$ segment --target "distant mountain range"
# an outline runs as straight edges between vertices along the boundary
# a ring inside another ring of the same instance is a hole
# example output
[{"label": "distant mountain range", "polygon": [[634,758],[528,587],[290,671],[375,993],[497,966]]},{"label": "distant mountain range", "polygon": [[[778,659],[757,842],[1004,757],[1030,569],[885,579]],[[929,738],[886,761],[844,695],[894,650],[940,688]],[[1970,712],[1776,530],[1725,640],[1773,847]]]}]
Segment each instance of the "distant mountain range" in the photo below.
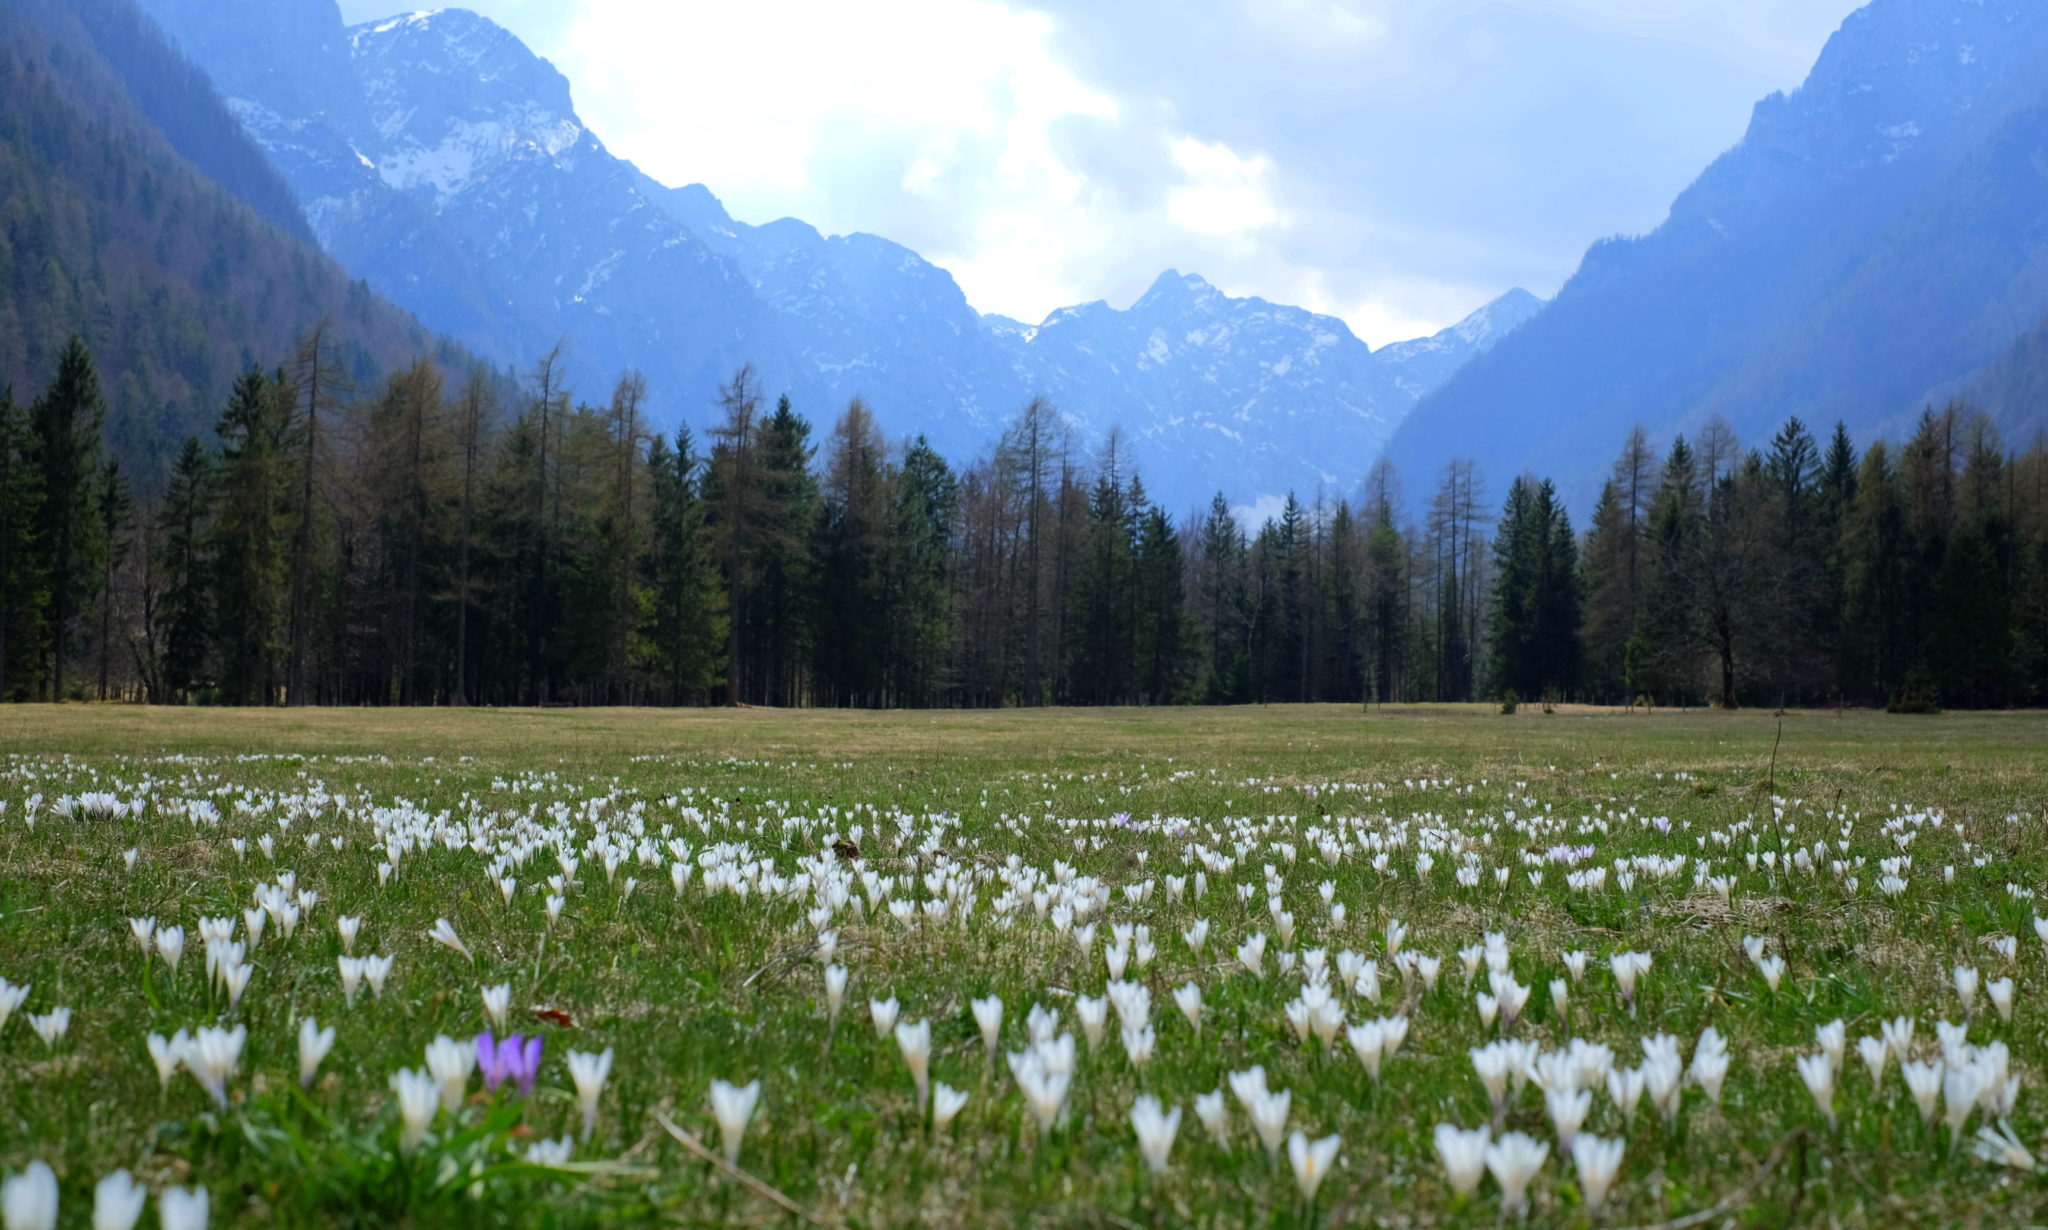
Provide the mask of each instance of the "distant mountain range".
[{"label": "distant mountain range", "polygon": [[295,333],[330,317],[360,379],[418,352],[521,370],[560,343],[577,395],[600,402],[628,367],[648,375],[658,417],[704,424],[716,385],[746,361],[822,426],[858,394],[894,435],[925,434],[957,461],[982,453],[1029,397],[1046,395],[1070,418],[1085,449],[1120,427],[1155,497],[1185,512],[1219,489],[1241,505],[1319,489],[1349,493],[1384,448],[1418,508],[1452,457],[1474,458],[1491,500],[1522,471],[1555,477],[1581,521],[1630,425],[1643,423],[1660,446],[1721,416],[1754,445],[1796,413],[1821,434],[1840,418],[1860,439],[1903,436],[1923,406],[1965,397],[2020,443],[2048,425],[2048,6],[2029,0],[1877,0],[1844,22],[1800,90],[1760,102],[1744,141],[1710,166],[1651,234],[1596,243],[1553,303],[1515,290],[1436,336],[1371,349],[1336,319],[1223,291],[1172,270],[1126,310],[1090,302],[1030,323],[976,313],[948,272],[875,235],[826,236],[799,220],[743,225],[703,185],[663,186],[607,151],[574,114],[569,82],[500,26],[460,9],[344,26],[334,0],[140,0],[172,43],[128,0],[0,0],[10,40],[0,64],[0,204],[16,219],[0,271],[0,374],[30,388],[67,332],[84,328],[115,373],[116,433],[153,451],[210,420],[227,380],[242,363],[283,359]]},{"label": "distant mountain range", "polygon": [[2048,5],[2036,0],[1877,0],[1851,16],[1830,40],[1803,87],[1759,102],[1744,141],[1710,166],[1652,234],[1596,244],[1548,309],[1418,402],[1389,447],[1413,497],[1427,492],[1452,456],[1473,457],[1496,498],[1524,470],[1555,478],[1582,519],[1630,426],[1641,421],[1661,443],[1722,416],[1748,445],[1764,445],[1788,415],[1800,415],[1818,435],[1844,420],[1863,444],[1878,433],[1899,440],[1923,408],[1962,394],[1990,413],[2008,438],[2024,445],[2048,423],[2048,66]]},{"label": "distant mountain range", "polygon": [[502,364],[524,366],[562,341],[577,393],[599,401],[628,366],[646,372],[657,412],[702,423],[717,383],[746,361],[814,418],[826,422],[858,394],[895,434],[923,433],[957,461],[983,451],[1026,400],[1042,393],[1073,421],[1086,448],[1115,425],[1130,437],[1151,491],[1175,510],[1190,509],[1220,488],[1241,502],[1290,490],[1353,489],[1415,399],[1533,315],[1542,301],[1516,290],[1438,336],[1372,351],[1340,321],[1297,308],[1226,296],[1197,277],[1168,272],[1127,311],[1095,303],[1059,310],[1035,326],[975,312],[949,274],[904,247],[868,234],[827,237],[794,218],[753,227],[734,221],[705,186],[665,187],[609,153],[574,113],[568,81],[503,28],[464,9],[419,13],[344,28],[334,0],[143,0],[143,4],[204,69],[294,193],[327,252],[430,325]]}]

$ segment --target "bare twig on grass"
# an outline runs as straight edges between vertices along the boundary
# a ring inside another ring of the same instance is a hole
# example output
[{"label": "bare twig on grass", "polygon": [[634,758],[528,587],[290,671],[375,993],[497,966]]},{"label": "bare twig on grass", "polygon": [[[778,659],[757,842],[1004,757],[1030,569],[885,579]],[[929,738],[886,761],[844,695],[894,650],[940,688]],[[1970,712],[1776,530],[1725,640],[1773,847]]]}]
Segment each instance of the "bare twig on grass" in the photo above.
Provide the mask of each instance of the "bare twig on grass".
[{"label": "bare twig on grass", "polygon": [[1780,1140],[1753,1174],[1741,1185],[1707,1208],[1669,1221],[1630,1228],[1628,1230],[1685,1230],[1710,1223],[1736,1209],[1775,1172],[1789,1149],[1796,1143],[1803,1143],[1809,1132],[1801,1127]]},{"label": "bare twig on grass", "polygon": [[693,1134],[681,1128],[663,1112],[655,1111],[655,1117],[664,1129],[688,1151],[702,1160],[707,1161],[739,1182],[756,1195],[809,1224],[823,1226],[830,1224],[806,1210],[789,1197],[758,1178],[729,1163],[721,1156],[707,1147]]}]

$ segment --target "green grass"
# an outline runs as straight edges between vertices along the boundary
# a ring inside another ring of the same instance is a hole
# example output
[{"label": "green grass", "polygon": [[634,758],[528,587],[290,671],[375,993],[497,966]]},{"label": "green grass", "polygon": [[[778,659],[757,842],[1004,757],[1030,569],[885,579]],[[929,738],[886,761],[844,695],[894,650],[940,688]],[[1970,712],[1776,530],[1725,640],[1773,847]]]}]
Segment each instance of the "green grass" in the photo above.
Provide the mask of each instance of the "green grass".
[{"label": "green grass", "polygon": [[[1491,1180],[1466,1202],[1451,1195],[1430,1143],[1434,1124],[1486,1125],[1491,1109],[1466,1052],[1487,1041],[1456,951],[1502,930],[1531,1003],[1511,1034],[1553,1048],[1579,1035],[1636,1064],[1643,1035],[1675,1034],[1689,1059],[1705,1025],[1728,1036],[1734,1064],[1718,1105],[1688,1086],[1674,1126],[1645,1106],[1627,1127],[1600,1090],[1584,1131],[1628,1140],[1619,1184],[1605,1209],[1589,1215],[1533,1087],[1511,1102],[1503,1123],[1553,1145],[1532,1189],[1531,1225],[1631,1225],[1684,1217],[1733,1197],[1713,1225],[2030,1223],[2048,1215],[2040,1179],[1983,1162],[1939,1131],[1924,1132],[1893,1064],[1876,1096],[1852,1043],[1898,1013],[1918,1017],[1918,1049],[1932,1055],[1934,1021],[1963,1019],[1949,971],[1960,962],[2018,984],[2010,1023],[1977,999],[1971,1042],[2004,1041],[2023,1084],[2013,1129],[2036,1152],[2047,1120],[2044,952],[2024,890],[2048,890],[2048,716],[1573,712],[1503,717],[1479,708],[1078,711],[947,714],[559,711],[193,711],[0,706],[0,974],[33,991],[0,1032],[0,1169],[48,1160],[64,1187],[63,1226],[86,1226],[93,1182],[112,1169],[211,1190],[215,1225],[796,1224],[797,1216],[684,1149],[661,1118],[718,1147],[706,1091],[712,1078],[763,1082],[740,1165],[809,1218],[828,1225],[1494,1225],[1500,1201]],[[602,829],[737,844],[787,877],[857,825],[864,868],[900,879],[891,896],[923,901],[927,873],[972,876],[972,918],[909,925],[841,909],[833,922],[852,981],[844,1017],[829,1031],[808,900],[671,888],[668,868],[632,858],[610,879],[588,855],[552,928],[543,903],[555,855],[535,850],[508,906],[468,844],[411,849],[380,887],[386,835],[424,827],[494,842],[561,829],[580,848]],[[1078,1034],[1074,994],[1102,995],[1110,924],[1149,925],[1157,956],[1126,976],[1150,986],[1156,1056],[1136,1069],[1110,1026],[1100,1051],[1083,1042],[1064,1123],[1041,1139],[1001,1056],[989,1073],[968,1000],[1001,995],[1004,1049],[1024,1048],[1026,1010],[1042,1003]],[[471,1096],[406,1157],[387,1080],[441,1033],[467,1039],[484,1025],[479,988],[509,982],[517,1028],[543,1033],[548,1053],[532,1098]],[[1383,1002],[1338,996],[1352,1023],[1407,1007],[1410,1039],[1375,1085],[1339,1035],[1329,1053],[1298,1043],[1282,1015],[1303,979],[1281,973],[1262,864],[1274,864],[1303,949],[1356,950],[1380,961]],[[1343,1137],[1339,1161],[1311,1207],[1267,1160],[1235,1098],[1223,1146],[1194,1120],[1192,1100],[1255,1062],[1293,1096],[1290,1127]],[[320,898],[291,941],[266,930],[240,1007],[208,989],[198,919],[239,913],[285,868]],[[1053,872],[1058,860],[1115,894],[1089,954],[1022,903],[1008,929],[996,917],[1006,866]],[[183,1073],[162,1093],[143,1038],[210,1023],[247,1025],[248,1045],[224,1111]],[[934,1137],[894,1041],[875,1037],[866,1001],[892,995],[933,1029],[932,1076],[972,1094],[950,1131]],[[577,1128],[565,1052],[608,1048],[617,1056],[594,1135],[567,1171],[523,1164],[524,1144]],[[1836,1017],[1853,1039],[1827,1130],[1792,1063]],[[346,1009],[336,966],[339,914],[364,919],[355,952],[396,955],[390,986]],[[1165,1176],[1144,1173],[1127,1115],[1142,1091],[1186,1111]],[[1681,874],[1619,886],[1616,858],[1703,854],[1737,881],[1729,904]],[[1593,844],[1606,886],[1573,892],[1555,865],[1532,887],[1521,855],[1557,844]],[[1231,855],[1236,839],[1251,846],[1200,900],[1169,901],[1164,877],[1189,874],[1194,843]],[[1746,866],[1751,832],[1765,851],[1829,843],[1829,857],[1864,864],[1809,876]],[[185,926],[189,947],[175,980],[129,936],[133,915]],[[1394,918],[1411,928],[1405,946],[1444,960],[1435,990],[1403,985],[1382,938]],[[93,789],[149,800],[141,819],[61,819],[54,800]],[[1944,817],[1913,826],[1905,895],[1880,895],[1878,859],[1900,853],[1883,825],[1901,812]],[[312,1090],[297,1089],[297,1022],[310,1014],[339,1034]],[[1623,949],[1653,953],[1634,1018],[1622,1007],[1606,957]],[[1548,1001],[1568,949],[1593,954],[1565,1023]],[[1774,994],[1742,951],[1743,936],[1765,936],[1790,967]],[[47,1049],[26,1018],[62,1004],[75,1010],[68,1035]],[[1262,979],[1243,972],[1231,953],[1254,930],[1273,936]],[[1171,988],[1194,980],[1207,1005],[1199,1039],[1174,1006]],[[445,916],[475,955],[472,963],[424,935]],[[1455,882],[1458,843],[1486,867],[1478,889]],[[1179,933],[1198,916],[1213,924],[1206,953],[1192,954]],[[1367,843],[1399,836],[1387,875],[1373,869]],[[219,806],[217,827],[178,815],[197,798]],[[1327,878],[1348,916],[1333,924],[1316,889]],[[1348,846],[1334,867],[1314,847],[1326,831]],[[2000,934],[2019,938],[2015,962],[1986,946]],[[1448,842],[1418,879],[1415,852]],[[1151,880],[1153,897],[1133,905],[1122,889]]]}]

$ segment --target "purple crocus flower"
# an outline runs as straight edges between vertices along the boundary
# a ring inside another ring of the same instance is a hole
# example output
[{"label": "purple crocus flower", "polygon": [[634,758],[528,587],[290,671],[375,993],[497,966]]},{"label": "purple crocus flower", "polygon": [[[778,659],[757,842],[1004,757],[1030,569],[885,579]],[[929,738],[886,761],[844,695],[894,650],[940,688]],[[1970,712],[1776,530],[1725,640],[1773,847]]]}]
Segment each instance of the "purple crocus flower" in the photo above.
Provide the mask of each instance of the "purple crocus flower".
[{"label": "purple crocus flower", "polygon": [[509,1081],[515,1084],[523,1096],[531,1093],[539,1069],[543,1044],[541,1036],[526,1037],[515,1034],[498,1041],[489,1031],[484,1031],[475,1039],[478,1065],[487,1089],[495,1092],[500,1084]]}]

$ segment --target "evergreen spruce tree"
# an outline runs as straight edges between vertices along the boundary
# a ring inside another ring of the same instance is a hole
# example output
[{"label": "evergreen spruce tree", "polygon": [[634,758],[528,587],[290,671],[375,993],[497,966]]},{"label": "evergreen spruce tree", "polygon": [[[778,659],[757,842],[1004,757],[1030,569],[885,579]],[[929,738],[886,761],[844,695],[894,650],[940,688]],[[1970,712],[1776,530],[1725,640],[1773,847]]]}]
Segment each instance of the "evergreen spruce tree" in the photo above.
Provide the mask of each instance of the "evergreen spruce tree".
[{"label": "evergreen spruce tree", "polygon": [[959,483],[949,465],[921,435],[906,447],[898,472],[889,546],[893,601],[888,623],[890,690],[895,704],[927,707],[941,703],[953,681],[946,666],[952,654],[956,617],[954,553],[960,502]]},{"label": "evergreen spruce tree", "polygon": [[825,474],[815,530],[816,628],[814,671],[820,703],[843,706],[879,707],[886,696],[889,627],[897,614],[888,555],[897,477],[888,462],[880,430],[866,405],[856,397],[835,425],[826,447]]},{"label": "evergreen spruce tree", "polygon": [[761,526],[754,543],[755,560],[751,570],[759,588],[749,614],[757,621],[753,641],[761,657],[759,700],[769,704],[788,707],[805,703],[813,624],[810,540],[816,519],[817,481],[811,471],[810,423],[795,411],[785,395],[761,428],[759,466]]},{"label": "evergreen spruce tree", "polygon": [[121,472],[118,459],[109,459],[104,464],[97,479],[94,509],[97,520],[95,541],[101,570],[96,586],[99,609],[99,616],[95,647],[97,662],[97,700],[109,700],[110,669],[115,635],[114,616],[116,601],[114,577],[127,556],[130,545],[130,520],[135,510],[126,477]]},{"label": "evergreen spruce tree", "polygon": [[1816,602],[1817,615],[1814,636],[1827,648],[1829,683],[1838,698],[1850,692],[1850,680],[1844,648],[1845,636],[1844,620],[1847,603],[1846,530],[1856,504],[1859,461],[1844,423],[1837,421],[1822,463],[1815,512],[1815,530],[1820,561],[1820,593]]},{"label": "evergreen spruce tree", "polygon": [[1135,552],[1135,607],[1138,613],[1136,682],[1140,701],[1154,705],[1173,703],[1184,698],[1190,654],[1186,608],[1185,555],[1178,532],[1163,508],[1153,505],[1143,511]]},{"label": "evergreen spruce tree", "polygon": [[1541,556],[1548,528],[1535,526],[1532,484],[1519,476],[1511,485],[1494,537],[1494,589],[1490,618],[1487,673],[1496,696],[1506,702],[1539,698],[1541,667],[1536,646],[1538,636],[1536,612]]},{"label": "evergreen spruce tree", "polygon": [[1696,464],[1690,445],[1682,435],[1675,439],[1665,461],[1650,515],[1643,606],[1636,635],[1641,647],[1635,655],[1637,681],[1631,686],[1667,703],[1682,703],[1698,696],[1698,652],[1702,634],[1700,608],[1693,586],[1693,566],[1702,525],[1702,501]]},{"label": "evergreen spruce tree", "polygon": [[55,378],[32,410],[32,449],[41,492],[35,534],[39,571],[48,594],[48,618],[44,625],[45,698],[55,700],[66,699],[66,670],[73,652],[75,625],[99,588],[101,543],[96,507],[102,463],[101,429],[106,409],[94,363],[85,343],[74,334],[61,353]]},{"label": "evergreen spruce tree", "polygon": [[1364,593],[1365,622],[1364,651],[1369,664],[1367,672],[1368,696],[1382,703],[1395,698],[1402,677],[1401,666],[1407,655],[1408,594],[1412,583],[1406,567],[1410,552],[1396,519],[1399,481],[1391,464],[1382,459],[1368,479],[1364,516],[1367,527]]},{"label": "evergreen spruce tree", "polygon": [[724,663],[726,632],[717,566],[713,556],[701,486],[701,468],[687,426],[677,430],[673,450],[657,435],[651,443],[647,459],[651,505],[650,546],[644,563],[650,615],[642,633],[655,677],[662,685],[670,705],[700,701],[719,680]]},{"label": "evergreen spruce tree", "polygon": [[219,649],[220,698],[229,704],[268,705],[283,700],[282,653],[288,628],[291,567],[288,555],[289,503],[296,441],[290,385],[251,369],[238,379],[217,427],[222,444],[217,514],[212,527],[207,572],[215,591],[213,638]]},{"label": "evergreen spruce tree", "polygon": [[48,593],[42,574],[36,532],[41,523],[42,475],[37,463],[36,441],[27,409],[15,403],[11,388],[0,392],[0,701],[28,699],[36,688]]},{"label": "evergreen spruce tree", "polygon": [[1219,493],[1213,499],[1199,534],[1202,567],[1198,598],[1205,643],[1203,669],[1204,698],[1209,704],[1240,703],[1249,699],[1248,596],[1246,581],[1247,542],[1225,496]]},{"label": "evergreen spruce tree", "polygon": [[208,617],[217,592],[208,566],[207,545],[212,523],[215,473],[212,459],[196,437],[187,437],[174,461],[157,518],[157,572],[161,587],[158,639],[163,648],[161,674],[165,695],[161,699],[184,703],[207,683],[211,640]]},{"label": "evergreen spruce tree", "polygon": [[1364,674],[1365,653],[1361,638],[1365,622],[1361,606],[1361,584],[1366,572],[1365,543],[1349,502],[1338,500],[1329,518],[1326,536],[1327,562],[1321,576],[1320,618],[1325,627],[1319,696],[1321,700],[1348,703],[1361,702],[1366,696]]}]

